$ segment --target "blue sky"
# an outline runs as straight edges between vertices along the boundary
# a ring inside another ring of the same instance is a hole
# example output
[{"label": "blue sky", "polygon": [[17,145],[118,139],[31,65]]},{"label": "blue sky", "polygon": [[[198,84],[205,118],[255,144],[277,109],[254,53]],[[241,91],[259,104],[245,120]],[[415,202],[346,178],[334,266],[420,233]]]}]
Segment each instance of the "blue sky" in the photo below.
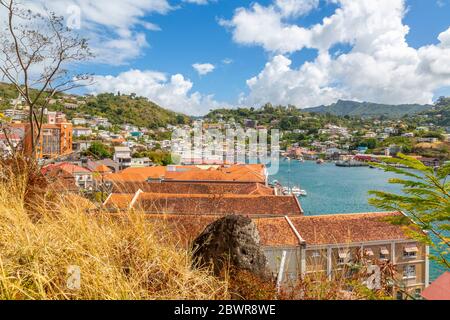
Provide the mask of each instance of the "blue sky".
[{"label": "blue sky", "polygon": [[[252,1],[229,0],[201,1],[150,0],[134,2],[127,7],[115,1],[105,2],[108,7],[118,6],[115,16],[124,14],[125,18],[119,23],[100,21],[82,7],[81,14],[81,32],[91,37],[94,49],[98,50],[99,59],[78,68],[97,74],[97,84],[88,90],[95,93],[109,91],[135,92],[155,101],[165,107],[192,114],[200,114],[221,106],[234,107],[240,105],[257,106],[267,102],[284,104],[291,103],[301,108],[334,102],[338,99],[364,100],[387,103],[429,103],[439,95],[450,95],[450,0],[361,0],[357,8],[347,0],[260,0]],[[209,72],[202,75],[192,66],[196,64],[209,64]],[[322,30],[324,18],[334,20],[328,30]],[[153,27],[146,27],[144,23],[151,23]],[[119,41],[120,46],[110,45]],[[208,2],[200,4],[186,2]]]}]

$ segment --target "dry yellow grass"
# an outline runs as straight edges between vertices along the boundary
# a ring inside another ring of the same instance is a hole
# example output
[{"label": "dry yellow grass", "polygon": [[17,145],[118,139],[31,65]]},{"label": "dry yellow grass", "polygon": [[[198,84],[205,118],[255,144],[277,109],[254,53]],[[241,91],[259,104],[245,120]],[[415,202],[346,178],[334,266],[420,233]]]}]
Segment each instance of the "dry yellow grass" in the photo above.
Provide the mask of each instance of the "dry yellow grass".
[{"label": "dry yellow grass", "polygon": [[[85,213],[86,203],[81,202],[72,197],[68,198],[62,195],[54,195],[51,203],[42,203],[35,208],[32,215],[24,207],[24,186],[20,178],[0,184],[0,299],[221,299],[228,298],[227,284],[210,275],[206,270],[195,270],[191,268],[191,255],[189,251],[176,246],[171,240],[170,234],[164,232],[164,226],[146,221],[143,215],[131,213],[122,218],[112,217],[105,214],[95,215]],[[81,272],[80,289],[72,289],[67,286],[69,266],[76,266]]]}]

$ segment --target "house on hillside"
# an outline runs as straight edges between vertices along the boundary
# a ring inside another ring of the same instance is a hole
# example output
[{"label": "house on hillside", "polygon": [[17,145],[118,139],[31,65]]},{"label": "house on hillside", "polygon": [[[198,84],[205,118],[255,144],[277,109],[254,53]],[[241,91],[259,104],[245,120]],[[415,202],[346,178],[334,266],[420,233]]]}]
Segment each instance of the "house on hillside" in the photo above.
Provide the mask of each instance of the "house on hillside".
[{"label": "house on hillside", "polygon": [[117,146],[115,147],[114,148],[114,152],[113,161],[117,162],[119,165],[119,169],[122,170],[130,167],[132,162],[131,151],[130,147]]},{"label": "house on hillside", "polygon": [[89,189],[93,187],[94,183],[92,173],[90,170],[74,164],[66,162],[60,162],[62,163],[51,164],[43,167],[42,172],[45,175],[49,175],[62,177],[65,180],[72,180],[75,186],[80,189]]}]

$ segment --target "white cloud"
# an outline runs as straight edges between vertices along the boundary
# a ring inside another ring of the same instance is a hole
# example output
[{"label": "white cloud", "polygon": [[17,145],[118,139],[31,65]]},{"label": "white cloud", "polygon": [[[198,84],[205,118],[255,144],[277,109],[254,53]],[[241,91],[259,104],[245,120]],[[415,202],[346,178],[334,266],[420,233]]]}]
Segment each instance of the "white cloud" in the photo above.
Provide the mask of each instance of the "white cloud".
[{"label": "white cloud", "polygon": [[165,108],[191,115],[204,115],[211,109],[222,107],[231,107],[227,104],[217,102],[212,95],[203,95],[198,92],[192,92],[193,83],[180,74],[177,74],[169,76],[163,73],[154,71],[143,71],[131,69],[116,76],[95,76],[94,85],[88,88],[94,93],[110,92],[115,93],[119,91],[126,94],[136,93],[137,95],[144,96]]},{"label": "white cloud", "polygon": [[319,6],[319,0],[276,0],[275,3],[280,10],[283,16],[290,17],[296,17],[304,15],[308,13]]},{"label": "white cloud", "polygon": [[[353,99],[395,104],[404,103],[431,103],[435,90],[450,85],[450,29],[439,35],[440,44],[427,46],[417,49],[410,47],[405,39],[410,27],[403,24],[403,18],[406,13],[405,0],[332,0],[340,5],[333,15],[324,18],[322,22],[307,28],[290,23],[286,18],[286,12],[279,7],[281,1],[275,0],[274,4],[265,7],[255,2],[249,9],[238,8],[230,21],[221,21],[221,24],[231,29],[234,41],[242,44],[262,46],[266,50],[275,55],[258,75],[247,81],[250,91],[248,95],[241,98],[241,103],[257,105],[267,102],[287,104],[294,104],[300,107],[304,107],[330,103],[338,99]],[[318,49],[319,55],[313,62],[307,62],[298,68],[292,68],[289,54],[304,48]],[[350,45],[351,49],[346,53],[331,54],[331,49],[337,45]]]},{"label": "white cloud", "polygon": [[442,46],[446,48],[450,48],[450,28],[444,32],[441,33],[438,37],[439,41],[440,41]]},{"label": "white cloud", "polygon": [[227,64],[225,65],[232,64],[234,62],[233,59],[230,58],[226,58],[222,60],[222,63]]},{"label": "white cloud", "polygon": [[201,5],[205,5],[209,3],[210,2],[212,1],[210,0],[182,0],[183,2],[195,4]]},{"label": "white cloud", "polygon": [[191,66],[198,72],[199,75],[205,75],[213,71],[214,71],[215,67],[213,64],[207,63],[196,63]]},{"label": "white cloud", "polygon": [[302,49],[306,43],[310,42],[310,33],[305,29],[295,25],[288,25],[281,22],[282,14],[275,6],[264,7],[255,2],[250,10],[242,8],[237,8],[231,21],[222,20],[218,21],[221,25],[232,29],[233,35],[233,40],[238,43],[250,45],[259,45],[268,51],[273,51],[281,53],[292,52]]},{"label": "white cloud", "polygon": [[57,1],[37,0],[28,0],[22,3],[27,7],[36,10],[41,10],[45,8],[69,19],[73,13],[69,9],[74,7],[79,8],[80,16],[80,26],[79,33],[88,38],[93,51],[96,55],[96,62],[118,65],[124,64],[137,57],[142,53],[142,49],[146,48],[148,44],[144,33],[136,31],[136,27],[140,25],[148,30],[155,31],[160,31],[159,26],[145,20],[144,17],[152,13],[161,14],[165,14],[174,9],[170,4],[168,0],[61,0]]}]

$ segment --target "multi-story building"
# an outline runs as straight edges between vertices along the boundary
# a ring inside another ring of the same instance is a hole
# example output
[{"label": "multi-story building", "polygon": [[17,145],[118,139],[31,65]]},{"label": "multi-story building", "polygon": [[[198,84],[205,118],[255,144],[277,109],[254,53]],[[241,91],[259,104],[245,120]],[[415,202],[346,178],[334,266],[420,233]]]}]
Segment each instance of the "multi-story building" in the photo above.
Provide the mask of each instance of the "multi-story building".
[{"label": "multi-story building", "polygon": [[39,158],[48,158],[48,159],[72,153],[72,123],[58,123],[53,125],[47,124],[43,125],[39,143],[37,147],[37,153]]},{"label": "multi-story building", "polygon": [[[55,124],[43,124],[41,130],[40,138],[38,142],[35,150],[37,158],[42,158],[49,159],[72,153],[72,123],[57,123]],[[32,143],[33,136],[31,131],[31,127],[29,123],[19,123],[10,125],[21,138],[23,142],[23,148],[25,153],[31,155]]]},{"label": "multi-story building", "polygon": [[113,160],[119,164],[120,171],[121,170],[122,170],[130,167],[132,162],[131,151],[129,147],[115,147],[114,149],[114,153]]}]

